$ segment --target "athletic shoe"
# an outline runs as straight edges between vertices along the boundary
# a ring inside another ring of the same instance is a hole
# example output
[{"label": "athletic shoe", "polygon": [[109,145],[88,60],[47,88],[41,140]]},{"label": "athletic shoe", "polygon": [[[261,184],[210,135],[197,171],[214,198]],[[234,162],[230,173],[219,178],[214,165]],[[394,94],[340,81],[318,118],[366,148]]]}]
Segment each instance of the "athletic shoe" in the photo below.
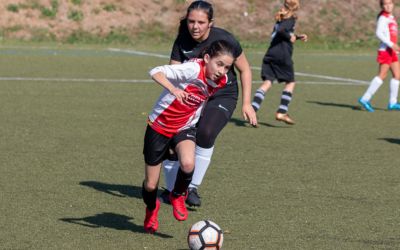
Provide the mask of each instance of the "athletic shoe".
[{"label": "athletic shoe", "polygon": [[146,216],[144,222],[144,227],[145,231],[149,233],[153,233],[157,230],[159,225],[158,218],[158,212],[160,208],[160,202],[157,198],[156,200],[156,205],[155,209],[151,211],[146,207]]},{"label": "athletic shoe", "polygon": [[197,191],[197,188],[189,188],[188,191],[188,196],[186,200],[186,204],[190,205],[188,206],[200,207],[201,205],[201,200],[199,195]]},{"label": "athletic shoe", "polygon": [[171,204],[170,201],[169,197],[170,193],[170,191],[166,189],[160,194],[159,200],[160,198],[160,201],[166,204]]},{"label": "athletic shoe", "polygon": [[400,110],[400,103],[396,103],[394,104],[388,104],[388,110]]},{"label": "athletic shoe", "polygon": [[276,116],[275,117],[277,121],[281,121],[287,123],[285,124],[293,125],[295,124],[294,120],[290,118],[288,114],[280,113],[276,113]]},{"label": "athletic shoe", "polygon": [[187,197],[187,193],[182,195],[179,195],[175,196],[174,192],[171,192],[169,196],[170,201],[173,208],[173,214],[177,221],[182,221],[186,220],[188,216],[188,212],[186,207],[185,205],[185,201]]},{"label": "athletic shoe", "polygon": [[369,101],[363,101],[360,97],[358,100],[359,104],[363,105],[361,106],[363,107],[369,112],[374,112],[374,110],[371,105]]}]

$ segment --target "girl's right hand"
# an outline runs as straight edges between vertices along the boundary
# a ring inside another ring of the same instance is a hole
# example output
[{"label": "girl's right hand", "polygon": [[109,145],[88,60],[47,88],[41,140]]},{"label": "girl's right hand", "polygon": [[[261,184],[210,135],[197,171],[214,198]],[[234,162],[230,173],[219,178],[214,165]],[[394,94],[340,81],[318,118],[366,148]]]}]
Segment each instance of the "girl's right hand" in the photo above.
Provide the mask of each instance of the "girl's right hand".
[{"label": "girl's right hand", "polygon": [[187,98],[188,94],[188,93],[183,90],[180,89],[175,87],[176,88],[174,88],[170,91],[177,99],[180,103],[184,103],[182,102]]}]

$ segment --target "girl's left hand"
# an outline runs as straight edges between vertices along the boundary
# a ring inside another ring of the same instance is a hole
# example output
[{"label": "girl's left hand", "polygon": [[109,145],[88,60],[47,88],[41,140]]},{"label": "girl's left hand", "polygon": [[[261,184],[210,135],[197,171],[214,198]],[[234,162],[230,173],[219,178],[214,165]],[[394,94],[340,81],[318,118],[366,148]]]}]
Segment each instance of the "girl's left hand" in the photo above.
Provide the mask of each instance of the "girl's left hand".
[{"label": "girl's left hand", "polygon": [[258,124],[257,121],[256,113],[251,105],[243,105],[242,110],[242,114],[245,120],[249,122],[253,127],[257,127]]},{"label": "girl's left hand", "polygon": [[305,34],[299,34],[301,35],[297,35],[297,38],[304,42],[307,42],[308,40],[308,36]]}]

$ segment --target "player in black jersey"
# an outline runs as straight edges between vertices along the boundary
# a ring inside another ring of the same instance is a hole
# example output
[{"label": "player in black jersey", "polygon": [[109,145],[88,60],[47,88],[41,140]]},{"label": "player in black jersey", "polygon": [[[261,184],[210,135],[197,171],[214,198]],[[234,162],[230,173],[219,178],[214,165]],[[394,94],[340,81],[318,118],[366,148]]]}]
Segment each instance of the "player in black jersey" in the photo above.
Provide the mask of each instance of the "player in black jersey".
[{"label": "player in black jersey", "polygon": [[[228,73],[228,83],[226,87],[217,91],[209,100],[197,125],[196,148],[196,158],[194,175],[188,190],[188,196],[186,203],[191,206],[200,206],[201,202],[197,190],[200,185],[209,165],[213,151],[216,138],[232,116],[238,100],[238,81],[234,68],[238,69],[242,90],[242,113],[245,119],[254,126],[258,125],[255,112],[251,104],[251,87],[252,75],[250,66],[239,42],[228,31],[213,26],[213,8],[211,4],[206,1],[194,1],[189,5],[185,18],[181,20],[178,34],[173,46],[170,59],[170,64],[182,63],[192,58],[199,57],[200,53],[214,41],[219,40],[224,40],[233,45],[235,53],[235,61],[234,65]],[[167,161],[163,163],[167,189],[163,194],[161,198],[165,201],[166,195],[173,187],[175,180],[177,167],[177,162]]]},{"label": "player in black jersey", "polygon": [[276,113],[276,120],[285,122],[285,123],[293,125],[294,121],[288,116],[288,108],[295,86],[294,70],[292,58],[293,48],[293,44],[297,40],[307,41],[307,34],[295,35],[294,31],[297,17],[295,13],[299,8],[299,0],[285,0],[284,5],[275,15],[276,23],[273,30],[271,43],[263,59],[261,75],[263,82],[259,89],[255,93],[252,104],[253,108],[258,111],[264,98],[266,93],[271,87],[274,80],[281,82],[285,82],[285,87],[282,93],[280,106]]}]

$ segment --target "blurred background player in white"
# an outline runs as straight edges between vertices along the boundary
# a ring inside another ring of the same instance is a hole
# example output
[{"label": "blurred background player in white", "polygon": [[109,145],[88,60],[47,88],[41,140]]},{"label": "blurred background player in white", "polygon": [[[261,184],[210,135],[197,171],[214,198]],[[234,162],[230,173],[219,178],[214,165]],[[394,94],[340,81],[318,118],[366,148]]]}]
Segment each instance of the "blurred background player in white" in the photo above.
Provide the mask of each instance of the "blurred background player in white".
[{"label": "blurred background player in white", "polygon": [[143,182],[142,194],[146,209],[144,228],[147,232],[154,233],[158,228],[158,212],[161,204],[157,198],[157,193],[162,161],[171,156],[171,151],[175,152],[180,164],[173,190],[170,194],[169,199],[173,208],[173,215],[177,220],[182,221],[187,219],[188,214],[185,202],[188,186],[191,181],[195,164],[195,151],[196,131],[195,127],[207,99],[219,89],[225,87],[228,81],[227,73],[230,69],[234,61],[234,49],[227,41],[214,41],[203,53],[203,59],[194,59],[182,64],[160,66],[151,70],[150,74],[155,82],[159,83],[164,89],[148,118],[148,124],[145,135],[143,152],[145,161],[145,178]]},{"label": "blurred background player in white", "polygon": [[380,0],[381,11],[378,16],[377,24],[376,35],[380,41],[380,45],[378,50],[377,61],[379,64],[379,71],[378,75],[374,77],[365,93],[358,101],[368,112],[375,112],[370,102],[373,96],[382,84],[390,69],[393,77],[390,81],[390,88],[388,110],[400,110],[400,105],[397,101],[399,87],[400,71],[400,65],[398,57],[399,50],[398,41],[398,24],[393,14],[394,4],[392,0]]},{"label": "blurred background player in white", "polygon": [[[240,80],[242,88],[242,116],[254,126],[258,123],[255,112],[251,105],[251,94],[252,74],[250,66],[239,42],[228,31],[213,26],[213,7],[208,1],[193,1],[187,9],[186,16],[181,20],[177,37],[173,46],[170,59],[170,64],[180,64],[192,58],[198,57],[202,50],[215,40],[224,40],[231,44],[234,48],[234,52],[235,61],[234,66],[240,75]],[[210,164],[216,138],[229,121],[236,107],[238,99],[238,82],[235,71],[232,67],[228,73],[228,83],[226,87],[217,91],[208,101],[197,126],[196,151],[196,166],[192,181],[189,187],[188,196],[186,202],[189,206],[201,206],[201,200],[197,190],[201,184],[203,179]],[[172,188],[175,181],[176,172],[179,167],[177,162],[169,161],[163,162],[166,185],[166,190],[162,193],[161,198],[164,202],[168,203],[168,193]]]},{"label": "blurred background player in white", "polygon": [[295,35],[295,26],[297,18],[295,12],[299,9],[300,5],[298,0],[285,0],[283,6],[275,15],[276,22],[272,34],[272,39],[269,47],[263,59],[261,75],[263,82],[261,86],[256,90],[253,100],[252,105],[255,111],[259,110],[267,92],[271,87],[274,80],[276,80],[280,83],[285,81],[285,86],[281,96],[281,100],[280,105],[275,115],[276,120],[292,125],[296,122],[288,115],[288,107],[292,99],[293,92],[295,87],[295,80],[292,56],[293,52],[293,44],[298,40],[307,41],[307,34]]}]

